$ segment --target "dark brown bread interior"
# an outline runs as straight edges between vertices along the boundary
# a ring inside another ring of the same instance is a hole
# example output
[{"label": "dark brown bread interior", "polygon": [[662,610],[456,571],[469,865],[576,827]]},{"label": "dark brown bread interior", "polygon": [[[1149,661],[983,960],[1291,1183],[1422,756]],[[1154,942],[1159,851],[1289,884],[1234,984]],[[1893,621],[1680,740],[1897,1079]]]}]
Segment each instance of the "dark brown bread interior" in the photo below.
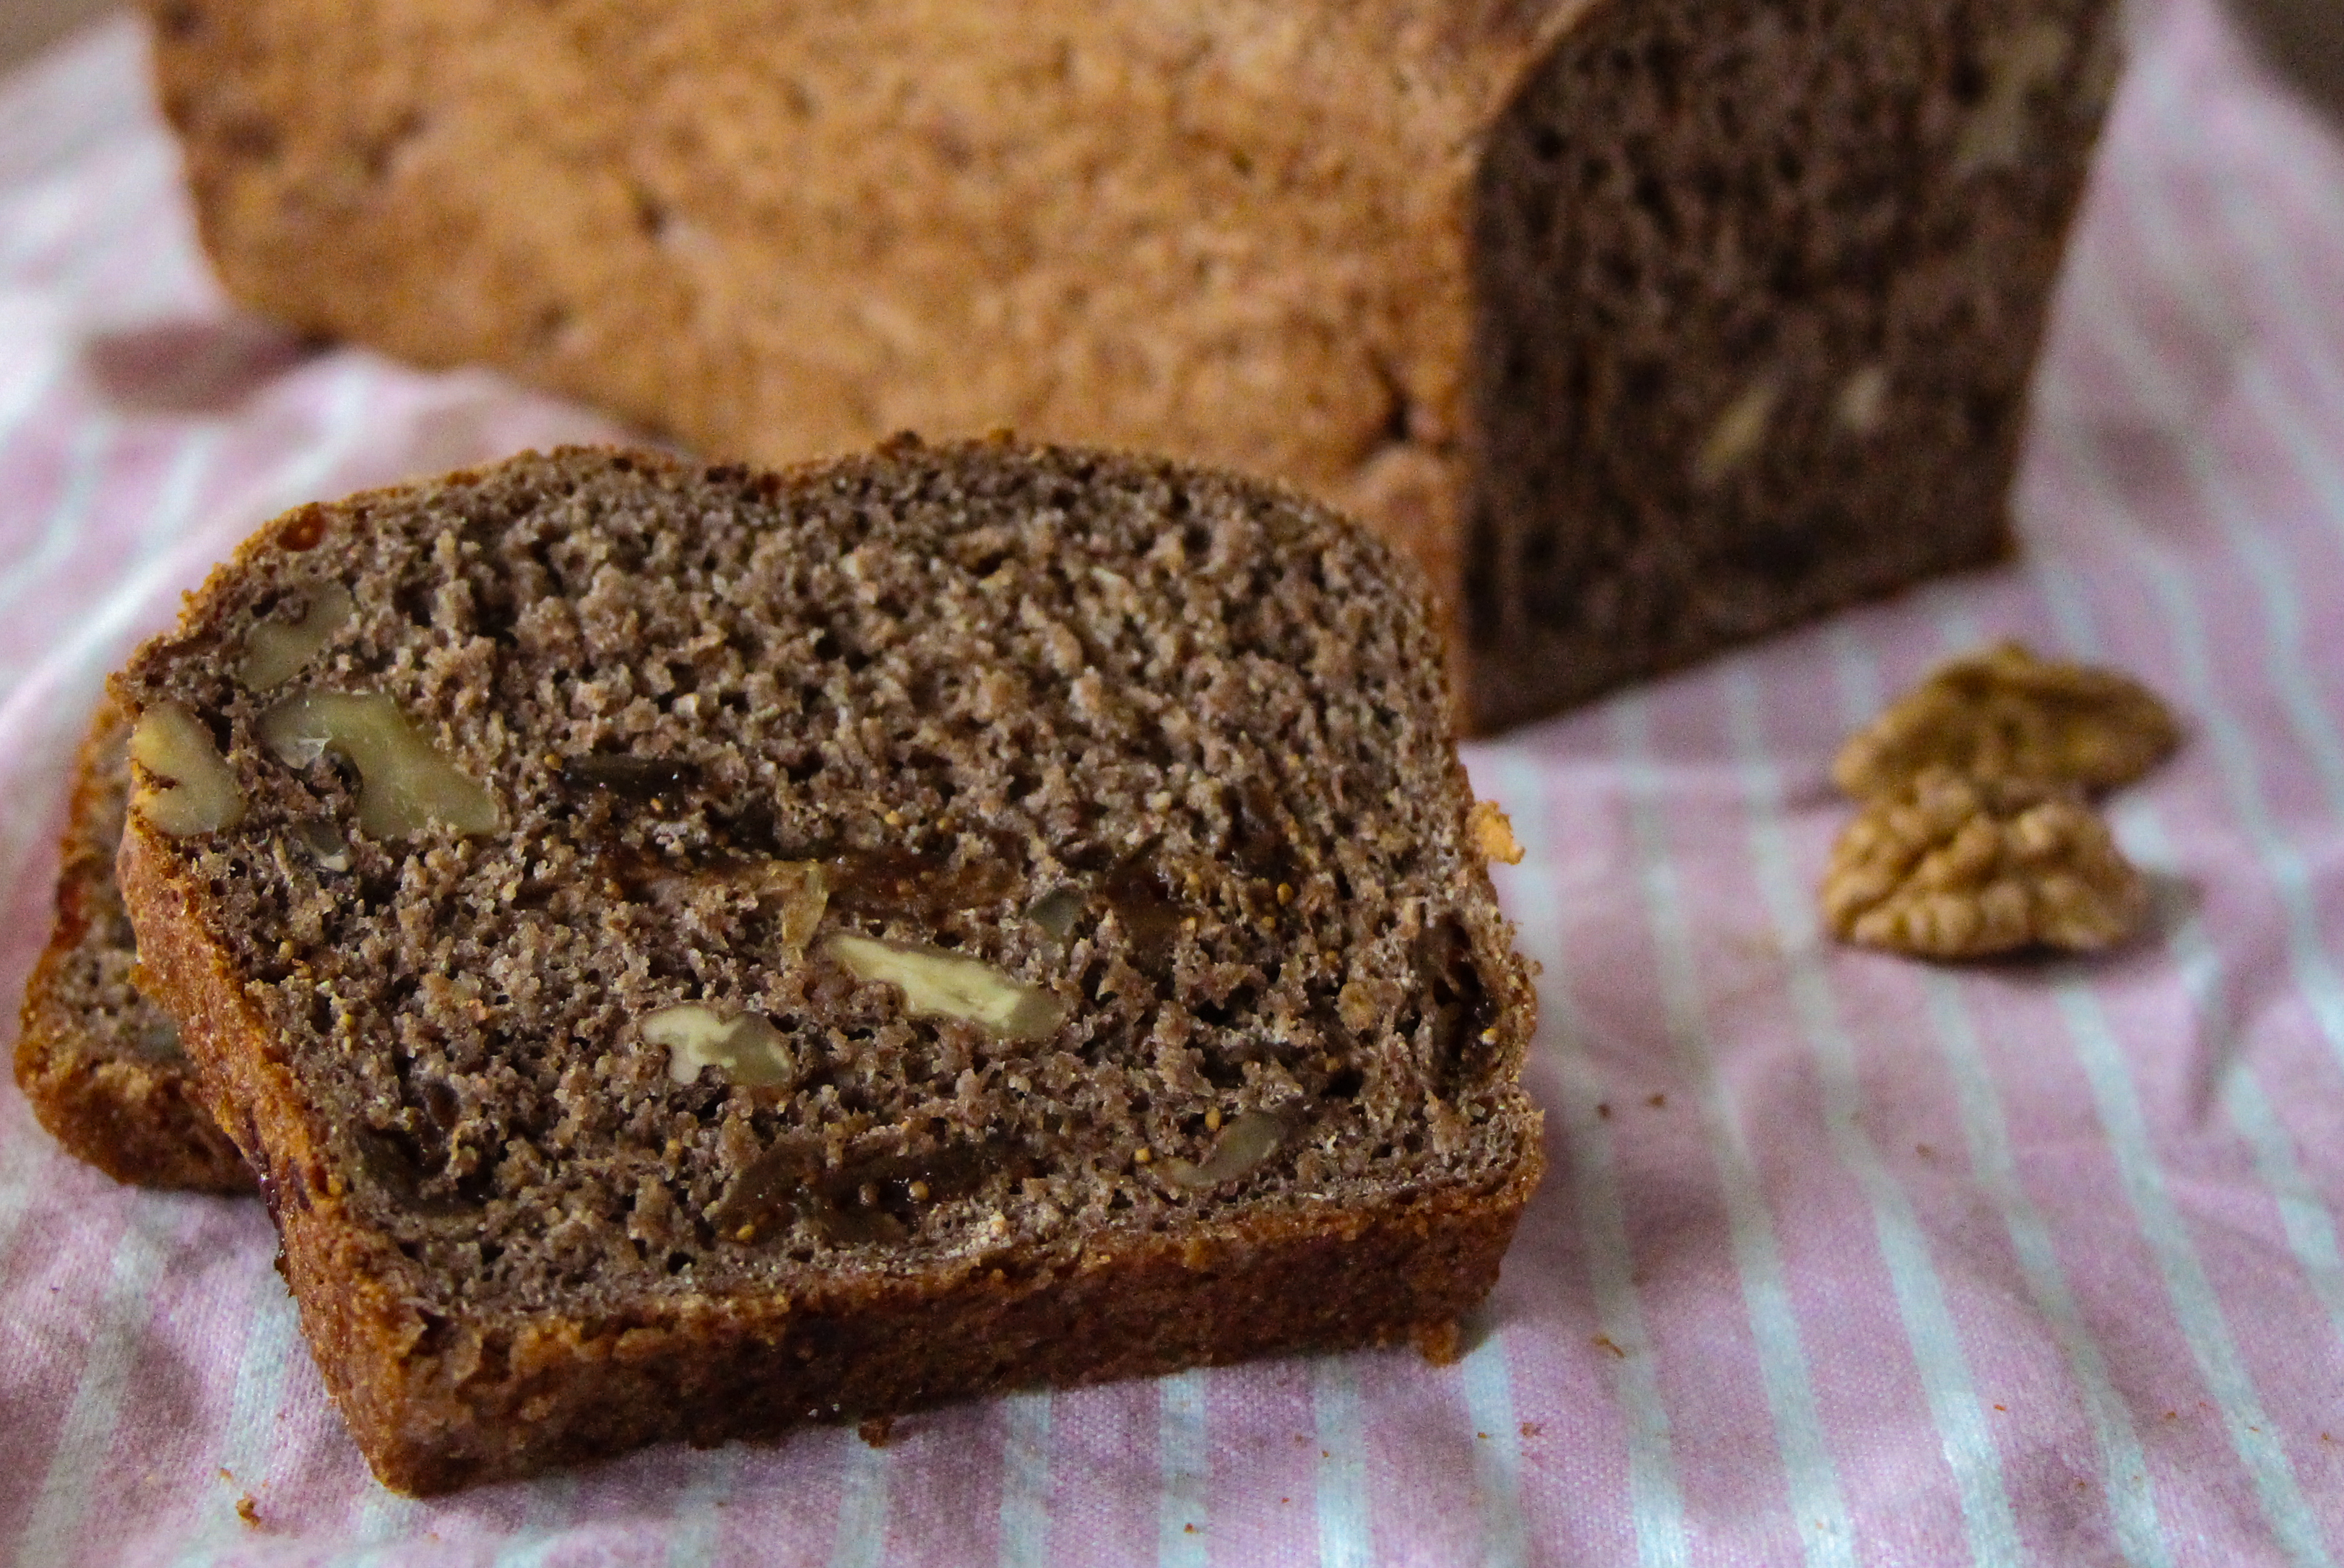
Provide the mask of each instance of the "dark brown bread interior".
[{"label": "dark brown bread interior", "polygon": [[102,701],[78,759],[57,884],[52,936],[27,984],[15,1057],[15,1077],[40,1121],[69,1152],[124,1182],[227,1193],[251,1192],[254,1180],[237,1151],[204,1110],[173,1019],[136,988],[135,937],[116,882],[114,865],[128,799],[127,723],[118,706]]},{"label": "dark brown bread interior", "polygon": [[518,6],[498,0],[153,0],[163,104],[183,139],[203,236],[231,292],[255,308],[432,364],[484,359],[722,454],[787,462],[907,428],[966,434],[1000,425],[1276,474],[1345,506],[1418,560],[1440,602],[1471,728],[1489,729],[2009,547],[2006,497],[2046,301],[2117,63],[2122,21],[2106,0],[905,0],[883,7],[775,7],[758,0],[571,0]]},{"label": "dark brown bread interior", "polygon": [[[1409,572],[1371,540],[1297,494],[1153,460],[997,442],[939,448],[911,443],[780,476],[578,450],[295,513],[250,541],[116,680],[134,712],[177,703],[216,737],[245,801],[237,826],[174,839],[134,812],[120,871],[155,986],[180,1017],[222,1121],[260,1170],[309,1339],[363,1450],[390,1485],[435,1491],[666,1436],[711,1441],[1032,1381],[1102,1378],[1268,1351],[1440,1333],[1485,1292],[1538,1169],[1537,1118],[1516,1083],[1534,1005],[1470,831],[1437,641]],[[390,694],[438,750],[496,797],[497,830],[384,840],[358,826],[358,777],[328,755],[295,766],[263,744],[263,719],[293,688]],[[1048,991],[1063,1020],[1028,1039],[911,1011],[894,985],[856,980],[820,940],[796,951],[770,870],[813,862],[829,890],[821,926],[958,954]],[[794,1064],[783,1082],[750,1088],[712,1069],[679,1084],[642,1021],[686,1002],[771,1020]],[[337,584],[356,609],[288,687],[249,692],[237,675],[254,625],[307,618]]]},{"label": "dark brown bread interior", "polygon": [[1478,720],[1511,723],[1820,612],[2006,553],[2012,542],[2007,507],[2036,342],[2117,61],[2118,17],[2098,0],[1890,0],[1853,7],[1829,0],[1621,0],[1595,10],[1531,77],[1489,137],[1475,187],[1472,525],[1467,586]]}]

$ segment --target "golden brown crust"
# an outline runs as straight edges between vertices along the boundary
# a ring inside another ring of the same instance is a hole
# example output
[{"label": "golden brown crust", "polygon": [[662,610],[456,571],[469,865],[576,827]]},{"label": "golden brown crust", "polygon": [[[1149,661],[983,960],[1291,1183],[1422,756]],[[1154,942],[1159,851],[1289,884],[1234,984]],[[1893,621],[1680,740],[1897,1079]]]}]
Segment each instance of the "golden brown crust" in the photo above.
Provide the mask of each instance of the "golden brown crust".
[{"label": "golden brown crust", "polygon": [[[1219,8],[1204,26],[1141,5],[1055,3],[1016,19],[936,2],[847,19],[722,0],[682,10],[590,3],[558,19],[460,0],[300,28],[306,46],[289,52],[279,8],[157,1],[160,96],[185,140],[204,238],[235,293],[304,327],[367,338],[430,364],[489,357],[719,450],[776,462],[868,441],[897,427],[969,435],[1007,421],[1083,444],[1130,442],[1338,489],[1383,449],[1396,403],[1412,412],[1404,443],[1438,453],[1454,447],[1468,321],[1463,255],[1476,134],[1582,0],[1523,5],[1397,3],[1324,12],[1306,29],[1268,0]],[[599,171],[528,238],[498,232],[487,193],[541,176],[541,157],[582,169],[625,119],[643,126],[642,169]],[[791,252],[793,278],[696,285],[674,258],[748,246]],[[409,271],[437,258],[461,269],[455,288],[357,307],[341,278]],[[1244,307],[1216,326],[1183,326],[1200,272]],[[738,159],[718,169],[691,149],[709,136],[739,138]],[[903,233],[875,270],[867,236],[899,224]],[[638,329],[626,357],[598,342],[625,318]],[[427,71],[439,79],[429,120],[408,110]],[[1100,329],[1082,346],[1063,341],[1070,309]],[[314,95],[326,80],[369,84],[338,104]],[[721,228],[696,211],[726,181]],[[926,134],[897,135],[907,93]],[[424,32],[457,43],[440,59],[424,54]],[[1408,73],[1369,68],[1405,47]]]},{"label": "golden brown crust", "polygon": [[[676,10],[599,0],[554,19],[466,0],[307,22],[287,6],[150,0],[160,101],[182,140],[205,247],[238,298],[305,329],[362,339],[428,365],[486,359],[716,452],[777,464],[868,442],[899,428],[967,436],[1009,423],[1080,445],[1128,446],[1289,479],[1359,515],[1425,572],[1452,635],[1463,601],[1462,440],[1470,191],[1482,130],[1591,0],[1395,0],[1316,11],[1307,27],[1273,0],[1221,6],[1195,25],[1147,5],[1060,0],[1015,20],[938,0],[847,20],[723,0]],[[542,188],[555,167],[587,182],[515,227],[504,191]],[[431,287],[351,288],[352,280],[418,277],[453,264]],[[603,161],[613,135],[642,150],[631,173]],[[1202,319],[1198,278],[1229,305]],[[903,102],[916,101],[922,135],[902,136]],[[709,137],[731,138],[737,157],[701,156]],[[789,258],[785,267],[715,260],[752,253]]]},{"label": "golden brown crust", "polygon": [[248,1194],[253,1183],[238,1152],[200,1106],[192,1065],[183,1056],[156,1057],[120,1035],[136,1027],[118,1015],[102,1016],[88,1006],[86,945],[106,943],[113,877],[111,818],[121,804],[109,798],[108,750],[119,751],[126,725],[109,700],[101,703],[79,754],[62,848],[51,936],[26,985],[14,1062],[15,1076],[41,1124],[72,1154],[126,1184]]}]

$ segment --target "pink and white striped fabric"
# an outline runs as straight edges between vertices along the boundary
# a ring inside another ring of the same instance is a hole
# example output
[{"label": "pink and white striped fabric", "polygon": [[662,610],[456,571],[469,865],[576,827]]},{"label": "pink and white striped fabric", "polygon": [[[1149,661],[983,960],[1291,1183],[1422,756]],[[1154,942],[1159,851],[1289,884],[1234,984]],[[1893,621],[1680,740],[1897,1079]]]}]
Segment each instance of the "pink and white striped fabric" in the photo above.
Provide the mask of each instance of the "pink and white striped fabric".
[{"label": "pink and white striped fabric", "polygon": [[[1550,1111],[1551,1169],[1462,1364],[1436,1371],[1402,1353],[1291,1361],[969,1405],[906,1421],[885,1451],[822,1430],[771,1450],[658,1451],[563,1477],[419,1504],[375,1487],[340,1430],[299,1340],[257,1204],[128,1191],[62,1156],[13,1093],[0,1094],[0,1555],[28,1563],[1941,1563],[2315,1564],[2344,1555],[2344,146],[2253,68],[2205,0],[2180,0],[2143,25],[2062,298],[2023,484],[2024,560],[1803,632],[1470,752],[1477,785],[1507,804],[1531,854],[1501,888],[1544,976],[1534,1091]],[[604,428],[481,375],[425,376],[351,350],[301,346],[222,307],[192,244],[169,144],[145,102],[136,35],[124,25],[87,36],[0,89],[0,985],[20,980],[42,938],[66,761],[100,675],[242,531],[286,504]],[[2009,634],[2144,674],[2189,715],[2187,749],[2114,807],[2121,839],[2157,885],[2153,934],[2112,962],[1935,969],[1820,942],[1809,892],[1843,813],[1824,773],[1841,734],[1945,653]]]}]

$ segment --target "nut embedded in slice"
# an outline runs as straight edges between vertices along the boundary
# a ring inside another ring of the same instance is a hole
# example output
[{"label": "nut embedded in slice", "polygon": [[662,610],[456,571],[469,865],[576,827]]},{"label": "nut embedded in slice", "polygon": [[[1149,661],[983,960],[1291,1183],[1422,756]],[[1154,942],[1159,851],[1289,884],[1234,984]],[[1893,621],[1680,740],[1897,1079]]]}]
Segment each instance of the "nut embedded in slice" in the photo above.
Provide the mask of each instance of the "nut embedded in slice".
[{"label": "nut embedded in slice", "polygon": [[1878,363],[1868,363],[1853,371],[1842,384],[1834,404],[1834,414],[1840,428],[1854,436],[1871,436],[1879,430],[1886,412],[1890,386],[1885,369]]},{"label": "nut embedded in slice", "polygon": [[1174,1158],[1163,1163],[1163,1177],[1174,1186],[1195,1189],[1209,1188],[1247,1174],[1275,1152],[1288,1133],[1285,1120],[1272,1111],[1252,1110],[1240,1113],[1225,1126],[1211,1153],[1199,1164]]},{"label": "nut embedded in slice", "polygon": [[178,703],[153,704],[140,718],[129,741],[129,755],[138,770],[130,808],[166,835],[177,837],[232,828],[243,819],[245,804],[232,769],[220,754],[209,731],[193,713]]},{"label": "nut embedded in slice", "polygon": [[1946,663],[1844,744],[1834,764],[1834,778],[1844,791],[1860,800],[1894,792],[1929,765],[1942,764],[1982,777],[2019,779],[2105,790],[2134,780],[2175,748],[2179,728],[2163,702],[2136,681],[2108,669],[2037,659],[2020,643],[2006,642]]},{"label": "nut embedded in slice", "polygon": [[1820,893],[1826,923],[1840,939],[1921,956],[1946,959],[1981,957],[2038,946],[2074,951],[2105,950],[2134,934],[2147,910],[2146,882],[2120,852],[2102,820],[2071,792],[2023,780],[1972,778],[1940,765],[1925,770],[1900,793],[1871,801],[1836,842]]},{"label": "nut embedded in slice", "polygon": [[1763,446],[1766,429],[1780,396],[1781,389],[1772,379],[1763,379],[1748,387],[1741,397],[1719,416],[1695,456],[1692,470],[1696,483],[1702,488],[1714,487]]},{"label": "nut embedded in slice", "polygon": [[237,672],[241,683],[253,692],[267,691],[288,681],[353,617],[356,606],[349,591],[338,582],[315,590],[299,622],[263,622],[252,627],[246,639],[246,652]]},{"label": "nut embedded in slice", "polygon": [[2023,164],[2030,155],[2032,102],[2057,84],[2071,51],[2070,36],[2057,23],[2043,18],[2009,35],[1991,40],[1984,46],[1985,89],[1961,133],[1955,151],[1955,173],[1965,177]]},{"label": "nut embedded in slice", "polygon": [[361,774],[359,823],[366,832],[389,840],[414,836],[437,820],[466,835],[497,831],[500,817],[493,797],[430,744],[389,694],[303,691],[273,707],[261,720],[261,737],[282,762],[303,767],[331,750],[350,759]]},{"label": "nut embedded in slice", "polygon": [[1065,1017],[1065,1005],[1047,989],[1018,981],[991,964],[933,948],[839,933],[827,939],[824,950],[860,980],[896,985],[904,992],[907,1009],[914,1016],[938,1016],[964,1019],[1010,1039],[1040,1039],[1054,1032]]},{"label": "nut embedded in slice", "polygon": [[694,1082],[704,1068],[714,1067],[731,1082],[746,1087],[781,1086],[796,1081],[796,1063],[782,1033],[761,1014],[749,1013],[729,1017],[702,1004],[682,1004],[657,1010],[642,1018],[639,1032],[645,1042],[670,1051],[670,1078],[682,1085]]}]

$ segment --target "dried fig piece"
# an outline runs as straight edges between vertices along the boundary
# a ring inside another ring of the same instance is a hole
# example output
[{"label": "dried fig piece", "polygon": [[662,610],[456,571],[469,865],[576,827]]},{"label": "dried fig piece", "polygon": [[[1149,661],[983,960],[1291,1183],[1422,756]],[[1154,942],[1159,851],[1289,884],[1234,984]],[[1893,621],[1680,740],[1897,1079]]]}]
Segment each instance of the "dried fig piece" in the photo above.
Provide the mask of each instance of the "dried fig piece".
[{"label": "dried fig piece", "polygon": [[597,754],[560,758],[558,771],[562,782],[571,787],[603,790],[639,804],[690,790],[697,784],[700,772],[694,764],[672,758]]}]

